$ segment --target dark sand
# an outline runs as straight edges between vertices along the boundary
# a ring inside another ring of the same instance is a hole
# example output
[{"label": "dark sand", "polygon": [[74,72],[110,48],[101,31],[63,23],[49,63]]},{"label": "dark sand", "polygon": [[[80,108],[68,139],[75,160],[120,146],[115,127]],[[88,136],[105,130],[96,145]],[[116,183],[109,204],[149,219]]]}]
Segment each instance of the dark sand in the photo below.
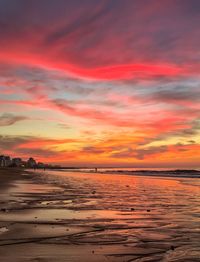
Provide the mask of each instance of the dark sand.
[{"label": "dark sand", "polygon": [[134,261],[139,262],[168,261],[181,262],[200,261],[200,180],[196,178],[174,178],[129,176],[125,175],[101,174],[50,171],[33,173],[21,170],[9,169],[0,170],[0,261],[6,262],[31,261],[59,261],[84,262],[92,261],[96,262],[113,261]]}]

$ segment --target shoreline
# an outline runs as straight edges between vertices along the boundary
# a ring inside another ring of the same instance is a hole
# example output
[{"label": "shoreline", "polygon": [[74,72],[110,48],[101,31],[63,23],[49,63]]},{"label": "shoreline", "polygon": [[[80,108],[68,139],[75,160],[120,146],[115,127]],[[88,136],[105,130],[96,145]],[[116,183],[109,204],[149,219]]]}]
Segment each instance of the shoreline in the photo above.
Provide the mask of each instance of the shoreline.
[{"label": "shoreline", "polygon": [[102,173],[113,174],[122,174],[136,176],[156,177],[165,178],[200,178],[200,171],[193,170],[188,173],[188,171],[184,171],[186,170],[179,172],[181,171],[177,172],[176,170],[174,171],[153,171],[149,170],[147,171],[142,170],[140,171],[116,171],[104,172]]},{"label": "shoreline", "polygon": [[[101,168],[97,171],[91,168],[83,168],[85,169],[79,168],[71,168],[73,169],[68,168],[50,169],[46,168],[45,171],[41,168],[32,169],[24,168],[4,167],[0,167],[0,178],[1,180],[4,175],[4,179],[7,173],[6,178],[14,178],[15,175],[24,173],[25,174],[33,174],[38,171],[44,173],[49,171],[64,172],[71,172],[78,173],[83,172],[81,173],[102,174],[122,175],[137,176],[151,177],[170,178],[200,178],[200,170],[194,169],[180,169],[160,170],[154,170],[150,169],[146,170],[142,169],[138,170],[121,170],[123,169],[110,170],[108,169],[100,171]],[[3,183],[3,179],[2,182],[0,181],[2,183]]]},{"label": "shoreline", "polygon": [[154,170],[133,170],[129,171],[125,170],[112,170],[98,171],[83,169],[45,169],[48,171],[67,172],[71,172],[78,173],[83,172],[81,173],[101,174],[123,175],[136,176],[152,177],[169,178],[200,178],[200,171],[198,170],[192,169],[194,170],[183,170],[179,169],[169,170],[164,170],[160,171]]}]

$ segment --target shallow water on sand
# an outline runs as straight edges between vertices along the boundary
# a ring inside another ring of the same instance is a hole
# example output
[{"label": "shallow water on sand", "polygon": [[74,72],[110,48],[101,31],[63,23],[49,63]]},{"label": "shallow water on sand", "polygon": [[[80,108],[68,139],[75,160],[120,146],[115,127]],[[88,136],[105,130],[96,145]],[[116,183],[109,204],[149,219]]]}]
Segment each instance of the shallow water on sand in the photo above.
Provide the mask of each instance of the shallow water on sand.
[{"label": "shallow water on sand", "polygon": [[[117,261],[200,261],[200,184],[198,178],[172,178],[136,176],[71,172],[49,171],[35,173],[35,177],[30,181],[25,180],[16,182],[7,192],[7,202],[5,201],[6,193],[4,191],[4,201],[0,206],[8,209],[0,212],[0,218],[1,228],[7,228],[0,232],[0,256],[6,261]],[[12,248],[16,257],[13,259]]]}]

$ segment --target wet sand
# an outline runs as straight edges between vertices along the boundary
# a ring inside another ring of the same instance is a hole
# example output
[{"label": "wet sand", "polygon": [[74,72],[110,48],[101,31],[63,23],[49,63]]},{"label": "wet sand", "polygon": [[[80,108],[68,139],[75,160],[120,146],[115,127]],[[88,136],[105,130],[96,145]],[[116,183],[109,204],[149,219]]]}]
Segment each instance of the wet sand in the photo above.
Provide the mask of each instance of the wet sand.
[{"label": "wet sand", "polygon": [[124,261],[176,261],[180,262],[187,261],[200,261],[200,178],[174,178],[120,175],[83,173],[50,171],[30,172],[11,169],[7,170],[0,169],[0,261],[10,262],[17,261],[67,261],[76,262],[81,261],[85,262]]}]

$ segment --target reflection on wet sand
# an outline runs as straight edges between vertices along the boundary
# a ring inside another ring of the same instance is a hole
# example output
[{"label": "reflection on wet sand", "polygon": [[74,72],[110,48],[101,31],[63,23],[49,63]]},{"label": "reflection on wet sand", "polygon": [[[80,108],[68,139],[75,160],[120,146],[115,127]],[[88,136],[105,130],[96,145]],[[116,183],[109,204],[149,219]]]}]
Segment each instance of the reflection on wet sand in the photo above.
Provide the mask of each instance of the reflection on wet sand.
[{"label": "reflection on wet sand", "polygon": [[130,176],[124,175],[80,173],[51,171],[51,172],[32,175],[25,176],[20,180],[15,181],[12,186],[1,192],[5,198],[1,198],[0,227],[0,254],[4,261],[103,261],[200,261],[200,226],[200,199],[199,180],[194,178],[167,178]]}]

